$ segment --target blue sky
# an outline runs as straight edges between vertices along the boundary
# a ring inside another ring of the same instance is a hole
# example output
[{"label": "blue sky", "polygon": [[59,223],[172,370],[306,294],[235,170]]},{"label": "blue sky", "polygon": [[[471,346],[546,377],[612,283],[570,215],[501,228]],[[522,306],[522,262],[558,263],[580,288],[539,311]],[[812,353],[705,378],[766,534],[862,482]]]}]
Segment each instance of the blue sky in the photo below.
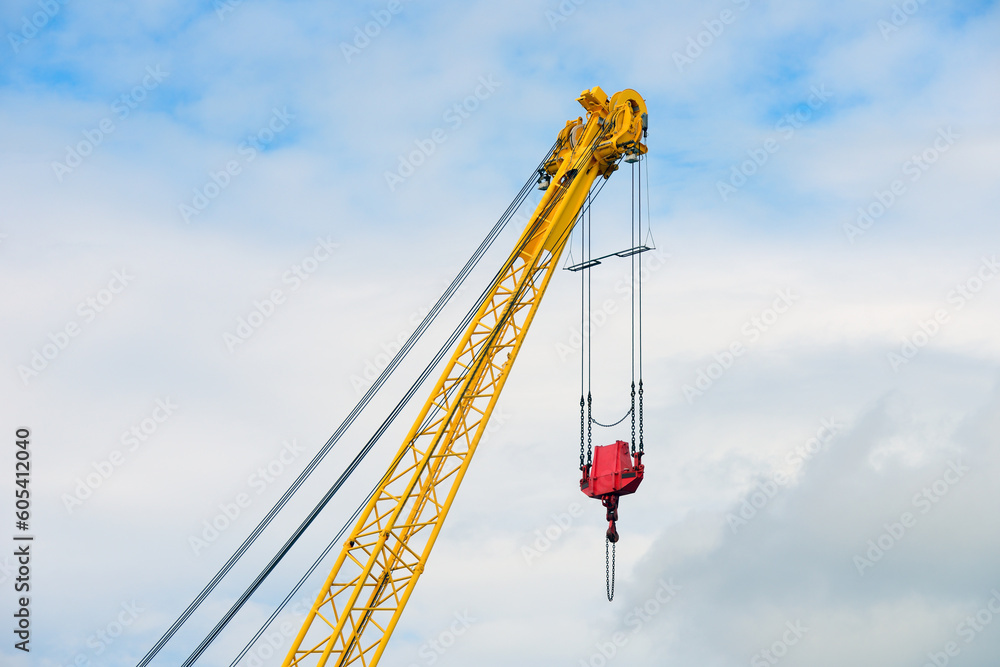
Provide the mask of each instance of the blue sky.
[{"label": "blue sky", "polygon": [[[954,665],[986,667],[1000,655],[1000,623],[966,626],[1000,588],[996,508],[1000,282],[997,277],[1000,19],[996,2],[618,2],[521,0],[505,3],[403,1],[387,21],[388,3],[10,1],[0,7],[0,269],[4,286],[0,395],[5,433],[30,425],[35,445],[35,643],[30,658],[0,644],[4,665],[134,664],[261,517],[359,398],[358,380],[436,299],[526,179],[566,121],[583,113],[574,100],[584,88],[637,89],[648,101],[651,222],[658,249],[646,286],[647,482],[622,508],[618,598],[603,600],[602,512],[578,492],[574,460],[578,359],[568,354],[579,318],[576,275],[556,276],[505,392],[489,439],[481,448],[383,664],[429,665],[428,646],[464,614],[475,619],[434,665],[601,664],[601,648],[621,631],[612,662],[662,666],[770,664],[763,651],[787,665],[922,665],[955,641]],[[422,364],[407,364],[265,539],[154,664],[178,664],[374,429]],[[199,664],[226,665],[376,479],[413,415],[407,412],[281,569]],[[598,418],[605,421],[625,405],[628,320],[615,288],[628,267],[607,262],[594,276],[595,300],[614,304],[596,335]],[[628,174],[614,176],[594,208],[595,246],[618,251],[628,210]],[[416,354],[427,360],[501,261],[519,231],[510,228]],[[190,538],[240,493],[251,493],[253,503],[208,548],[194,550]],[[286,298],[246,342],[230,350],[226,336],[276,289]],[[117,451],[122,460],[78,507],[65,501]],[[537,536],[578,505],[583,511],[535,558]],[[387,175],[429,140],[434,149],[392,188]],[[254,474],[280,457],[290,441],[296,453],[262,489]],[[13,613],[9,564],[0,556],[0,611]],[[124,611],[140,610],[112,643],[94,642]],[[79,331],[30,373],[32,360],[74,325]],[[747,351],[701,386],[734,342]],[[145,423],[156,428],[132,450],[121,435]],[[296,284],[286,276],[311,258],[316,268]],[[757,509],[752,504],[778,478],[786,482]],[[356,36],[380,16],[384,23],[366,43]],[[892,546],[875,562],[866,554],[880,539]],[[906,511],[915,519],[897,539],[892,533]],[[0,476],[0,493],[12,497],[9,472]],[[781,293],[792,302],[772,323]]]}]

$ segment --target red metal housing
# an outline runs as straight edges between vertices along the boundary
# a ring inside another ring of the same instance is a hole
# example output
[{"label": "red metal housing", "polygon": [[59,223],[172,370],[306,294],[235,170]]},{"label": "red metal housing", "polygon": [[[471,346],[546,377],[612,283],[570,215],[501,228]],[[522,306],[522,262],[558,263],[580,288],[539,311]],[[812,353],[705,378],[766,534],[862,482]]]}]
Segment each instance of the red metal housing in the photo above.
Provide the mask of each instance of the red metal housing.
[{"label": "red metal housing", "polygon": [[619,496],[634,493],[643,479],[644,466],[641,462],[641,455],[637,453],[633,462],[628,442],[618,440],[614,444],[594,447],[592,466],[585,466],[581,483],[581,490],[588,496],[597,498],[611,494]]},{"label": "red metal housing", "polygon": [[585,466],[580,484],[582,490],[587,496],[601,499],[603,505],[607,510],[606,517],[609,522],[607,539],[615,543],[618,539],[615,523],[617,519],[617,507],[620,496],[634,493],[643,479],[644,467],[641,461],[642,453],[635,453],[634,460],[630,453],[629,443],[620,440],[610,445],[598,446],[594,448],[592,464]]}]

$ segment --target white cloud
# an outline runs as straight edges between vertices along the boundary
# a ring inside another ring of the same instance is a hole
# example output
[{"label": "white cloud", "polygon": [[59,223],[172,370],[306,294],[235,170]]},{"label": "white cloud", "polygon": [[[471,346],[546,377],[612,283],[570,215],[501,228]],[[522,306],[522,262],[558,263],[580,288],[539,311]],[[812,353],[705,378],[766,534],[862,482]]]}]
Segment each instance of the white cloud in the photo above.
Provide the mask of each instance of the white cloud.
[{"label": "white cloud", "polygon": [[[956,625],[987,603],[995,581],[994,487],[999,283],[989,282],[960,308],[948,296],[997,251],[997,10],[927,4],[887,40],[876,27],[893,3],[732,3],[670,5],[582,2],[552,29],[545,13],[560,10],[557,2],[426,5],[410,1],[350,63],[340,49],[385,3],[357,6],[243,1],[221,20],[208,5],[71,3],[21,48],[4,52],[0,77],[0,178],[5,185],[0,230],[4,362],[0,382],[7,432],[27,423],[35,433],[38,555],[34,665],[66,665],[79,653],[97,664],[134,664],[257,521],[294,473],[288,471],[198,558],[187,542],[291,438],[314,452],[358,398],[350,379],[439,294],[577,107],[572,99],[585,87],[636,88],[649,101],[651,200],[656,241],[671,256],[646,287],[647,482],[622,505],[618,599],[603,603],[603,511],[576,491],[578,366],[556,352],[579,319],[576,274],[555,279],[502,400],[506,421],[481,449],[385,660],[425,665],[419,651],[466,610],[477,619],[437,664],[533,664],[588,660],[667,577],[683,587],[612,660],[640,664],[746,664],[799,619],[810,629],[782,661],[788,664],[919,664],[956,637]],[[406,412],[322,521],[204,663],[223,665],[367,491],[412,417]],[[208,627],[389,410],[388,396],[354,429],[256,553],[195,619],[199,632]],[[852,560],[959,457],[974,470],[862,578]],[[169,395],[181,408],[71,515],[60,498],[121,446],[120,437]],[[595,392],[600,417],[625,409],[627,317],[619,314],[601,329]],[[776,132],[776,122],[805,103],[814,85],[834,93],[728,201],[720,198],[716,184]],[[843,230],[948,126],[961,136],[853,245]],[[795,479],[734,535],[725,521],[761,480],[786,467]],[[503,256],[518,230],[509,230],[419,353],[428,358]],[[609,248],[627,214],[627,173],[615,175],[594,212]],[[519,549],[574,501],[585,513],[537,562],[527,564]],[[393,193],[383,175],[437,127],[447,127],[447,140]],[[244,344],[230,353],[223,336],[276,288],[288,299]],[[680,390],[735,340],[748,350],[692,405]],[[233,158],[243,169],[189,225],[177,210]],[[84,326],[27,387],[16,371],[71,321]],[[739,15],[681,72],[672,57],[726,8]],[[239,146],[285,106],[296,118],[253,161],[243,161]],[[116,126],[61,182],[51,167],[106,117]],[[147,609],[100,657],[86,642],[132,601]],[[887,358],[943,307],[949,321],[896,372]],[[742,328],[787,288],[801,300],[750,344]],[[828,448],[802,465],[785,459],[832,416],[846,425]],[[311,253],[319,236],[341,247],[294,291],[282,274]],[[157,64],[170,73],[125,119],[111,106]],[[136,278],[91,322],[77,310],[124,267]],[[443,115],[491,75],[502,84],[455,128]],[[998,651],[995,624],[962,645],[962,665],[986,665]],[[595,277],[595,295],[610,296],[626,268],[608,263]],[[5,35],[38,9],[33,1],[0,9]],[[193,630],[171,645],[165,665],[185,655],[199,633]],[[0,653],[11,665],[29,664],[5,644]]]}]

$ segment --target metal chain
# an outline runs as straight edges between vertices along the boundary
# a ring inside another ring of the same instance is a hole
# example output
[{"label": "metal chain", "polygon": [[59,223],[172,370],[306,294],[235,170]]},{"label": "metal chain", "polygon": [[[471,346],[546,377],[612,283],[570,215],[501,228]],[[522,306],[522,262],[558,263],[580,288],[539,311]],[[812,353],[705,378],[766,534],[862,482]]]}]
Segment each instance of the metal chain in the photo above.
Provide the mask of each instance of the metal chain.
[{"label": "metal chain", "polygon": [[580,440],[580,469],[583,470],[585,462],[584,455],[585,422],[584,397],[581,393],[580,404],[580,423],[581,427]]},{"label": "metal chain", "polygon": [[635,435],[636,431],[635,427],[636,425],[635,400],[636,394],[634,380],[631,386],[631,431],[631,453],[634,457],[636,450],[636,439]]},{"label": "metal chain", "polygon": [[590,392],[588,392],[587,397],[587,463],[592,464],[592,425],[592,397]]},{"label": "metal chain", "polygon": [[611,428],[616,426],[622,422],[632,414],[634,413],[634,407],[625,413],[622,418],[611,424],[605,424],[597,420],[592,420],[592,423],[600,427],[607,428]]},{"label": "metal chain", "polygon": [[[608,601],[611,602],[614,596],[615,574],[615,563],[616,543],[606,540],[606,592]],[[610,551],[610,560],[609,557],[609,549]]]},{"label": "metal chain", "polygon": [[639,411],[638,415],[639,425],[639,441],[638,450],[640,454],[644,454],[643,435],[643,385],[642,380],[640,377],[638,394],[639,396]]}]

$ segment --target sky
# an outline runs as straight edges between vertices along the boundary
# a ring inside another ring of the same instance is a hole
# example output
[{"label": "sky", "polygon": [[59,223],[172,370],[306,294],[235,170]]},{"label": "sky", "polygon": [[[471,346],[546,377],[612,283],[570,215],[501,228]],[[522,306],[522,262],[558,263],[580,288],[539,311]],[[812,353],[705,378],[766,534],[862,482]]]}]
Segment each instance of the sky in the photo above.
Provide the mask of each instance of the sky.
[{"label": "sky", "polygon": [[[391,0],[358,3],[11,0],[0,5],[0,207],[2,494],[7,527],[0,531],[0,663],[13,666],[134,665],[232,553],[333,432],[502,213],[566,123],[584,112],[575,100],[583,89],[638,90],[649,108],[647,213],[656,250],[643,255],[646,479],[621,505],[614,602],[605,599],[604,512],[578,491],[579,285],[573,272],[556,274],[423,575],[380,664],[407,666],[546,665],[987,667],[1000,657],[1000,452],[1000,228],[1000,10],[995,2],[730,0],[674,3],[519,0],[503,3]],[[259,542],[152,664],[179,665],[349,462],[465,313],[517,239],[524,216],[505,231],[418,347]],[[413,405],[401,415],[313,527],[197,664],[227,666],[345,522],[384,469],[416,413]],[[594,269],[594,417],[613,422],[628,406],[628,261]],[[241,665],[278,665],[333,560],[328,558]],[[628,245],[629,174],[612,176],[593,208],[595,254]],[[16,536],[31,534],[30,654],[15,648]],[[17,429],[30,432],[30,529],[15,528]],[[628,431],[596,429],[595,444],[627,438]]]}]

